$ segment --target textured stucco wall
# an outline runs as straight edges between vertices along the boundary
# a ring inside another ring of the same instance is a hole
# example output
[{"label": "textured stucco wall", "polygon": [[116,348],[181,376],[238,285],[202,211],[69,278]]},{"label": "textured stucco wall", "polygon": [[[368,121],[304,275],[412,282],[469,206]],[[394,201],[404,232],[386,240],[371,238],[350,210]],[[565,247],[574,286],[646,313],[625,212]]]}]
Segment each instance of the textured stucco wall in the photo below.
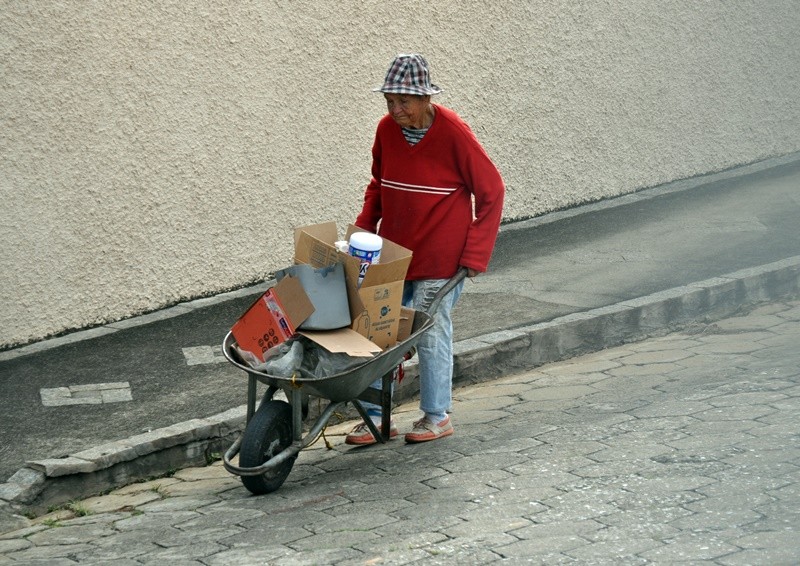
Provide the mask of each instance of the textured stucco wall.
[{"label": "textured stucco wall", "polygon": [[553,0],[437,2],[332,2],[275,0],[260,2],[65,2],[5,0],[0,21],[0,233],[0,348],[32,341],[57,333],[112,321],[186,300],[256,282],[290,261],[294,226],[328,220],[346,224],[355,218],[369,174],[369,153],[375,123],[385,110],[381,96],[371,92],[396,52],[414,50],[427,55],[435,82],[446,90],[437,100],[464,115],[500,167],[508,185],[506,220],[518,219],[800,149],[800,13],[795,0],[744,1],[678,0],[664,3],[624,0],[573,3]]}]

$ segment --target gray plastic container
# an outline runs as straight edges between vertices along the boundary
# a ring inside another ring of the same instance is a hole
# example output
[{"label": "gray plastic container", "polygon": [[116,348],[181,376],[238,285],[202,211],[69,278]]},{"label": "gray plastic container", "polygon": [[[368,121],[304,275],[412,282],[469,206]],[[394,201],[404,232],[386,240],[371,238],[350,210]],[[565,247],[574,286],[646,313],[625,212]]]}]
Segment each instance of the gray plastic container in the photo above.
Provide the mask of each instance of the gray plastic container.
[{"label": "gray plastic container", "polygon": [[315,309],[314,313],[299,326],[299,330],[331,330],[349,326],[351,321],[344,274],[344,267],[342,263],[338,263],[322,268],[314,268],[306,264],[301,264],[286,268],[276,273],[277,282],[289,275],[298,278]]}]

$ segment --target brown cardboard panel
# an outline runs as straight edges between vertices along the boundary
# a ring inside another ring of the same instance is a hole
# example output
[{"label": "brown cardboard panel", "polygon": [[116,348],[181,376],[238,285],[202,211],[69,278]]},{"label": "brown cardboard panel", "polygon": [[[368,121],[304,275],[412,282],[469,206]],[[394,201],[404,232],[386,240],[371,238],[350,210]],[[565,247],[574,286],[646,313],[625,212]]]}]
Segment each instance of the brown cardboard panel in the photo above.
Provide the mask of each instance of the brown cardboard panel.
[{"label": "brown cardboard panel", "polygon": [[351,326],[384,349],[393,346],[397,341],[401,312],[401,308],[404,280],[399,280],[383,284],[360,288],[359,294],[364,305],[364,310],[360,316],[355,322],[356,326]]},{"label": "brown cardboard panel", "polygon": [[397,336],[398,341],[406,340],[411,334],[416,310],[402,306],[398,327]]},{"label": "brown cardboard panel", "polygon": [[297,277],[291,276],[287,276],[275,285],[273,288],[294,328],[296,328],[304,322],[315,310],[310,298],[306,294],[300,281]]},{"label": "brown cardboard panel", "polygon": [[380,347],[352,329],[346,328],[342,329],[323,331],[301,331],[298,333],[313,341],[332,353],[344,353],[350,356],[357,357],[374,357],[374,355],[382,351]]}]

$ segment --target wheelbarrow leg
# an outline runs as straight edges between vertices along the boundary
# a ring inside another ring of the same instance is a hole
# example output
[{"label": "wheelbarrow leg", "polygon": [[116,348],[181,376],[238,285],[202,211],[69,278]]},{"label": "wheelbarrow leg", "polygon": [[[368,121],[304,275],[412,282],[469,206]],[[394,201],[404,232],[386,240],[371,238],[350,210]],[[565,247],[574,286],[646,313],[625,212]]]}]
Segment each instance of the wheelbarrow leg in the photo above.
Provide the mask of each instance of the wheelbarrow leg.
[{"label": "wheelbarrow leg", "polygon": [[296,388],[291,391],[292,418],[293,440],[299,442],[302,438],[302,394],[300,388]]},{"label": "wheelbarrow leg", "polygon": [[390,440],[390,428],[392,404],[392,388],[393,372],[387,372],[382,378],[381,403],[382,410],[381,431],[381,435],[384,442]]},{"label": "wheelbarrow leg", "polygon": [[385,443],[386,441],[381,433],[380,433],[365,409],[358,399],[354,399],[350,401],[356,409],[365,424],[373,435],[373,437],[382,443]]},{"label": "wheelbarrow leg", "polygon": [[246,420],[246,424],[250,422],[255,411],[255,402],[257,386],[257,378],[253,373],[248,373],[247,403]]},{"label": "wheelbarrow leg", "polygon": [[[250,422],[256,410],[257,382],[257,375],[248,372],[247,402],[246,407],[246,425]],[[261,401],[259,406],[271,400],[278,388],[274,386],[270,386],[265,393]]]}]

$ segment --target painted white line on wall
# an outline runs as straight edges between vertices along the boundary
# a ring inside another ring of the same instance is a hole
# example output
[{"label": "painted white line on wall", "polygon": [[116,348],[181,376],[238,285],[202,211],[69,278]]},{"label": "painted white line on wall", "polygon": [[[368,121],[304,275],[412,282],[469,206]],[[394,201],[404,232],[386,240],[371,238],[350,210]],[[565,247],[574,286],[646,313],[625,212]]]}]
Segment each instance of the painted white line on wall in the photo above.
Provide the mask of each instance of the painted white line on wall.
[{"label": "painted white line on wall", "polygon": [[187,365],[191,366],[196,365],[223,363],[227,361],[223,354],[221,345],[216,346],[201,346],[182,348],[183,353],[186,360]]},{"label": "painted white line on wall", "polygon": [[41,401],[44,406],[55,406],[97,404],[132,401],[132,395],[130,386],[128,382],[113,382],[109,383],[78,385],[54,388],[40,388]]}]

